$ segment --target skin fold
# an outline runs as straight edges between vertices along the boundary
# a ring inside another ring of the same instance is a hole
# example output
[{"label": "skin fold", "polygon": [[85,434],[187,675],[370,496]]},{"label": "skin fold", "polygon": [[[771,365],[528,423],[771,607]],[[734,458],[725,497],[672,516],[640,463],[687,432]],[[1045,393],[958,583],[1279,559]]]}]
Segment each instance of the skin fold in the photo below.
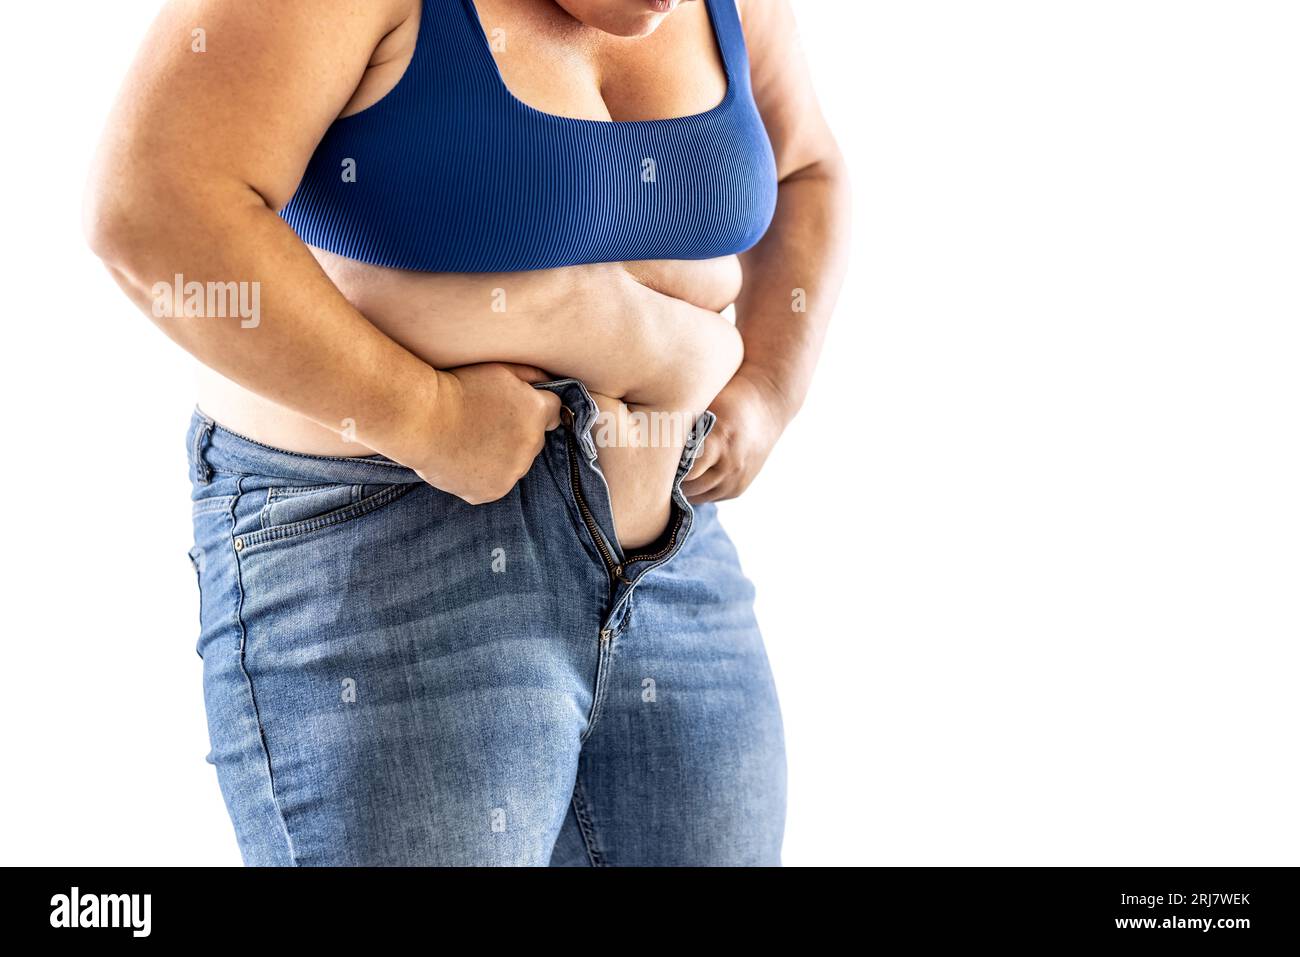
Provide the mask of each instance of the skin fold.
[{"label": "skin fold", "polygon": [[[653,540],[670,520],[669,492],[690,424],[728,382],[740,364],[743,344],[733,325],[708,304],[726,306],[740,285],[737,260],[694,263],[637,263],[634,274],[619,263],[507,274],[434,274],[384,269],[313,249],[333,283],[377,328],[436,368],[453,368],[493,361],[531,366],[583,380],[601,410],[609,441],[597,429],[598,460],[606,476],[621,544],[634,548]],[[328,455],[370,454],[368,450],[207,370],[201,373],[200,406],[227,427],[277,447]],[[642,436],[618,423],[658,422],[675,426]],[[636,278],[648,277],[672,293],[658,292]]]},{"label": "skin fold", "polygon": [[[87,206],[87,236],[120,285],[163,330],[201,362],[199,405],[222,425],[269,445],[313,454],[364,455],[379,452],[418,471],[428,482],[476,503],[499,499],[525,473],[558,416],[557,400],[530,385],[560,375],[581,378],[611,421],[639,411],[686,422],[710,407],[720,419],[685,485],[694,502],[732,497],[748,486],[805,395],[843,271],[848,200],[843,164],[813,98],[785,0],[741,0],[755,96],[774,145],[780,183],[777,215],[766,237],[744,256],[705,261],[610,263],[510,274],[437,274],[384,269],[308,248],[275,213],[291,196],[320,137],[333,120],[376,103],[399,81],[414,49],[422,4],[413,0],[284,0],[276,4],[230,4],[215,0],[172,0],[156,20],[111,117],[92,176]],[[704,4],[684,1],[665,10],[647,0],[476,0],[483,24],[504,82],[517,98],[548,113],[598,120],[639,120],[703,113],[723,99],[727,83]],[[669,490],[682,447],[631,430],[599,448],[620,541],[628,549],[653,541],[669,520]],[[178,273],[196,281],[259,281],[263,320],[253,329],[230,320],[153,316],[153,286]],[[207,33],[207,52],[194,54],[188,41],[197,25]],[[720,313],[735,304],[735,324]]]}]

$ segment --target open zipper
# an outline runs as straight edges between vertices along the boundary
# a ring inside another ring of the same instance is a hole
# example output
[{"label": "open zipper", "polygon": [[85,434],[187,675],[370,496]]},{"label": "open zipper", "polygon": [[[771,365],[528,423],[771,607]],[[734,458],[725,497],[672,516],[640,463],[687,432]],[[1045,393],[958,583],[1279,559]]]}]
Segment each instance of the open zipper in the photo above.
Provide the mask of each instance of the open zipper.
[{"label": "open zipper", "polygon": [[[616,561],[595,519],[582,490],[578,460],[578,443],[572,424],[571,411],[566,423],[566,431],[569,449],[569,459],[572,488],[583,520],[605,564],[610,578],[611,595],[619,582],[632,584],[623,574],[626,567],[639,561],[655,561],[671,553],[676,544],[685,513],[678,509],[666,546],[654,552],[637,552],[625,557],[623,564]],[[602,632],[602,641],[607,640],[607,632]]]}]

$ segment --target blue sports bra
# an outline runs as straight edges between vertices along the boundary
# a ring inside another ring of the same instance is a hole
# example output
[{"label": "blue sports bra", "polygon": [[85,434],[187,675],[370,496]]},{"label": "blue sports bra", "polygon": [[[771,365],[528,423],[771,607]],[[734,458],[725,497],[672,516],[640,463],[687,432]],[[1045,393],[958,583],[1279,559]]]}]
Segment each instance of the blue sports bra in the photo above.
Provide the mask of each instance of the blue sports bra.
[{"label": "blue sports bra", "polygon": [[413,59],[395,88],[374,105],[333,123],[320,142],[293,197],[280,213],[305,242],[346,257],[381,266],[424,271],[487,272],[542,269],[590,263],[659,259],[704,259],[745,251],[761,238],[773,217],[777,186],[773,152],[751,92],[747,52],[734,0],[705,0],[726,73],[727,93],[718,106],[697,115],[641,121],[603,121],[562,117],[527,106],[509,91],[495,63],[473,0],[424,0]]}]

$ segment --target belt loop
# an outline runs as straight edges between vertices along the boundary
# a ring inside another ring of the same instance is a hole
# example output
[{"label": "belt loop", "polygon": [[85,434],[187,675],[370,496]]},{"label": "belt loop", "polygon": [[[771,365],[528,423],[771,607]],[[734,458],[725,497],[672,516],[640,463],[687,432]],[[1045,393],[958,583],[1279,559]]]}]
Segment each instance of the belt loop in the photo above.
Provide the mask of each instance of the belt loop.
[{"label": "belt loop", "polygon": [[209,443],[215,423],[212,419],[203,416],[199,427],[195,431],[191,452],[194,465],[194,480],[199,484],[205,485],[210,483],[213,472],[204,457],[204,453]]}]

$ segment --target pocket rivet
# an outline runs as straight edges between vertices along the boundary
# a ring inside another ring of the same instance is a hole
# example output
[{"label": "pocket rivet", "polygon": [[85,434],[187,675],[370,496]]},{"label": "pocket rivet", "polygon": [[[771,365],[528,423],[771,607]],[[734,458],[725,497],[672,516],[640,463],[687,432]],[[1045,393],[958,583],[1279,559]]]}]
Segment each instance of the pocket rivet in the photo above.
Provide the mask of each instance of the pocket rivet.
[{"label": "pocket rivet", "polygon": [[237,537],[234,541],[234,547],[236,551],[241,551],[244,545],[242,538]]}]

